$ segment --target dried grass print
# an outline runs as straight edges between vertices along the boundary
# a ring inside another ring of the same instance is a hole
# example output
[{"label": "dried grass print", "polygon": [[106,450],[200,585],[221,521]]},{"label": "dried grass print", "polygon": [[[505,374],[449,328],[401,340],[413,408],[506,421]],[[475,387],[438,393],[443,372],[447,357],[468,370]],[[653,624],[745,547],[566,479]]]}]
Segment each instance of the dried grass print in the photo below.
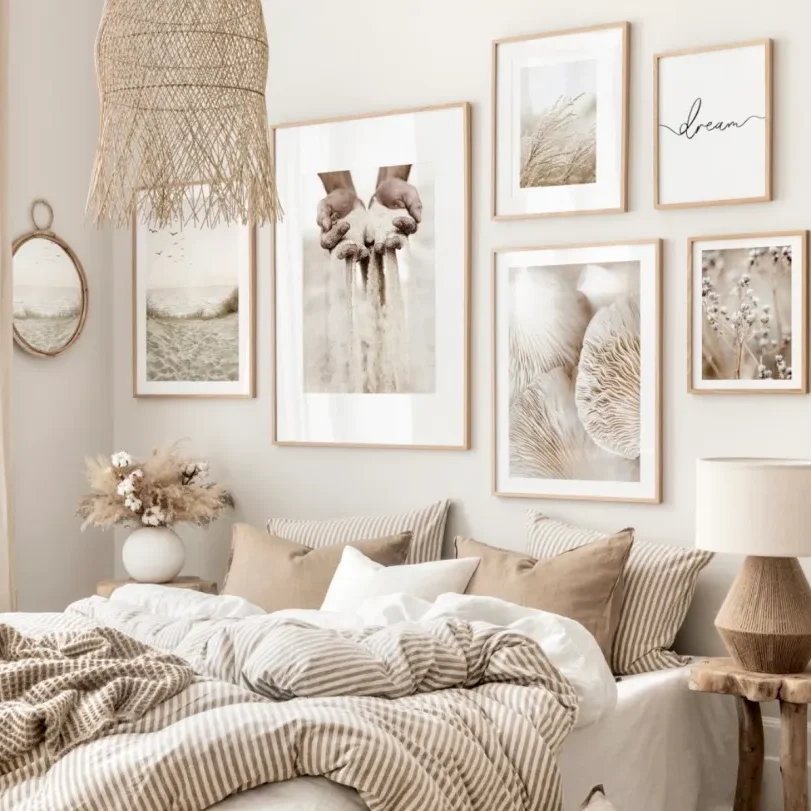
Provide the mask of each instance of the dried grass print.
[{"label": "dried grass print", "polygon": [[520,188],[591,184],[597,181],[597,123],[596,62],[590,61],[564,64],[526,68],[522,71],[521,106],[521,145]]}]

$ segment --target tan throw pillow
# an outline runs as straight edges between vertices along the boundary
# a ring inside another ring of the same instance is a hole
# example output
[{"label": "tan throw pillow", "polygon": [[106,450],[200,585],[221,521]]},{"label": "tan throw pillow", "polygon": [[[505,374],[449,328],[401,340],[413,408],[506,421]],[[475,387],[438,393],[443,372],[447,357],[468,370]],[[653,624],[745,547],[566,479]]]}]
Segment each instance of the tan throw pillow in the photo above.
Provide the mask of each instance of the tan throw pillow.
[{"label": "tan throw pillow", "polygon": [[495,597],[523,606],[544,610],[576,620],[592,633],[609,662],[621,611],[623,591],[623,570],[633,543],[633,531],[626,530],[609,538],[546,560],[537,560],[518,553],[491,547],[471,539],[456,537],[456,557],[480,557],[481,561],[467,587],[465,594]]},{"label": "tan throw pillow", "polygon": [[[624,572],[624,603],[611,660],[612,671],[618,675],[631,675],[682,666],[691,660],[670,650],[690,606],[699,575],[714,556],[711,552],[684,547],[650,543],[638,540],[634,544]],[[526,552],[536,558],[550,558],[607,536],[601,533],[571,525],[548,517],[534,510],[528,510],[527,515],[528,534]]]},{"label": "tan throw pillow", "polygon": [[286,609],[319,609],[340,561],[344,547],[350,545],[372,560],[385,566],[405,564],[411,540],[411,532],[405,532],[389,537],[313,549],[293,541],[271,535],[244,524],[236,524],[233,528],[231,561],[222,593],[239,596],[269,612]]}]

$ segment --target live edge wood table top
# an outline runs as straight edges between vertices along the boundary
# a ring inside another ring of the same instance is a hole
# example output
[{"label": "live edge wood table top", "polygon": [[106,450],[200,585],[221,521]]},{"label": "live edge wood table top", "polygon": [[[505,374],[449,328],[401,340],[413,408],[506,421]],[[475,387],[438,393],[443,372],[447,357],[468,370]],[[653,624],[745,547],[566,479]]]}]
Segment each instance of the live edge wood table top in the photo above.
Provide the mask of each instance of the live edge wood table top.
[{"label": "live edge wood table top", "polygon": [[807,706],[811,701],[811,671],[797,674],[777,675],[747,671],[728,658],[702,660],[692,667],[689,684],[690,690],[735,696],[737,701],[739,728],[739,760],[734,811],[760,811],[764,757],[764,736],[760,703],[775,700],[780,702],[781,726],[781,747],[780,758],[783,787],[784,811],[809,811],[807,764]]}]

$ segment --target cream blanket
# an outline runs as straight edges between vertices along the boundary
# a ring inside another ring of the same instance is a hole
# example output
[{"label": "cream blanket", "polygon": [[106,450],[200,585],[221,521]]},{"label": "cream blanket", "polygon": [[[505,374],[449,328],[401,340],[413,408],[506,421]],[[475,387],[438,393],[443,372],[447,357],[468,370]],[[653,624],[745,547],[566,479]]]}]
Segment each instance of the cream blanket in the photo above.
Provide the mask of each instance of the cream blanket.
[{"label": "cream blanket", "polygon": [[80,744],[100,736],[120,722],[132,721],[191,684],[194,673],[180,658],[158,652],[114,629],[100,628],[33,637],[27,637],[8,625],[0,625],[0,773],[9,761],[42,745],[48,760],[56,760]]},{"label": "cream blanket", "polygon": [[259,617],[205,620],[155,616],[114,601],[89,600],[62,615],[18,615],[8,620],[35,632],[84,623],[116,627],[184,655],[204,676],[139,719],[117,724],[110,734],[79,746],[51,765],[38,749],[17,758],[0,778],[0,809],[111,811],[200,811],[240,790],[306,775],[321,776],[356,789],[372,811],[559,811],[563,797],[555,756],[578,716],[575,691],[531,638],[498,626],[452,619],[355,631],[324,630],[300,621]]}]

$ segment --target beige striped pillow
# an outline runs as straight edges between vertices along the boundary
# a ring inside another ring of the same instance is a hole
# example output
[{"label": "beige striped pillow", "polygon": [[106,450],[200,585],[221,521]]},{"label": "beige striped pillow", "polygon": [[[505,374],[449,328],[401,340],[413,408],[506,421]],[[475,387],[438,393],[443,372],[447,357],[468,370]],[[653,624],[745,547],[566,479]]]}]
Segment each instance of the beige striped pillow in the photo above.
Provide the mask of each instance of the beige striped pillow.
[{"label": "beige striped pillow", "polygon": [[267,521],[267,531],[273,535],[298,542],[314,549],[355,541],[376,539],[406,532],[413,533],[406,562],[408,564],[440,560],[446,523],[450,500],[444,500],[413,512],[377,517],[355,517],[326,520],[305,520],[272,518]]},{"label": "beige striped pillow", "polygon": [[[712,553],[690,548],[648,543],[636,540],[631,550],[625,569],[623,606],[612,653],[611,666],[615,674],[628,675],[681,666],[689,661],[688,657],[679,656],[670,649],[689,609],[699,574],[712,558]],[[528,533],[526,550],[529,555],[538,558],[547,558],[610,536],[554,520],[534,510],[527,510]]]}]

